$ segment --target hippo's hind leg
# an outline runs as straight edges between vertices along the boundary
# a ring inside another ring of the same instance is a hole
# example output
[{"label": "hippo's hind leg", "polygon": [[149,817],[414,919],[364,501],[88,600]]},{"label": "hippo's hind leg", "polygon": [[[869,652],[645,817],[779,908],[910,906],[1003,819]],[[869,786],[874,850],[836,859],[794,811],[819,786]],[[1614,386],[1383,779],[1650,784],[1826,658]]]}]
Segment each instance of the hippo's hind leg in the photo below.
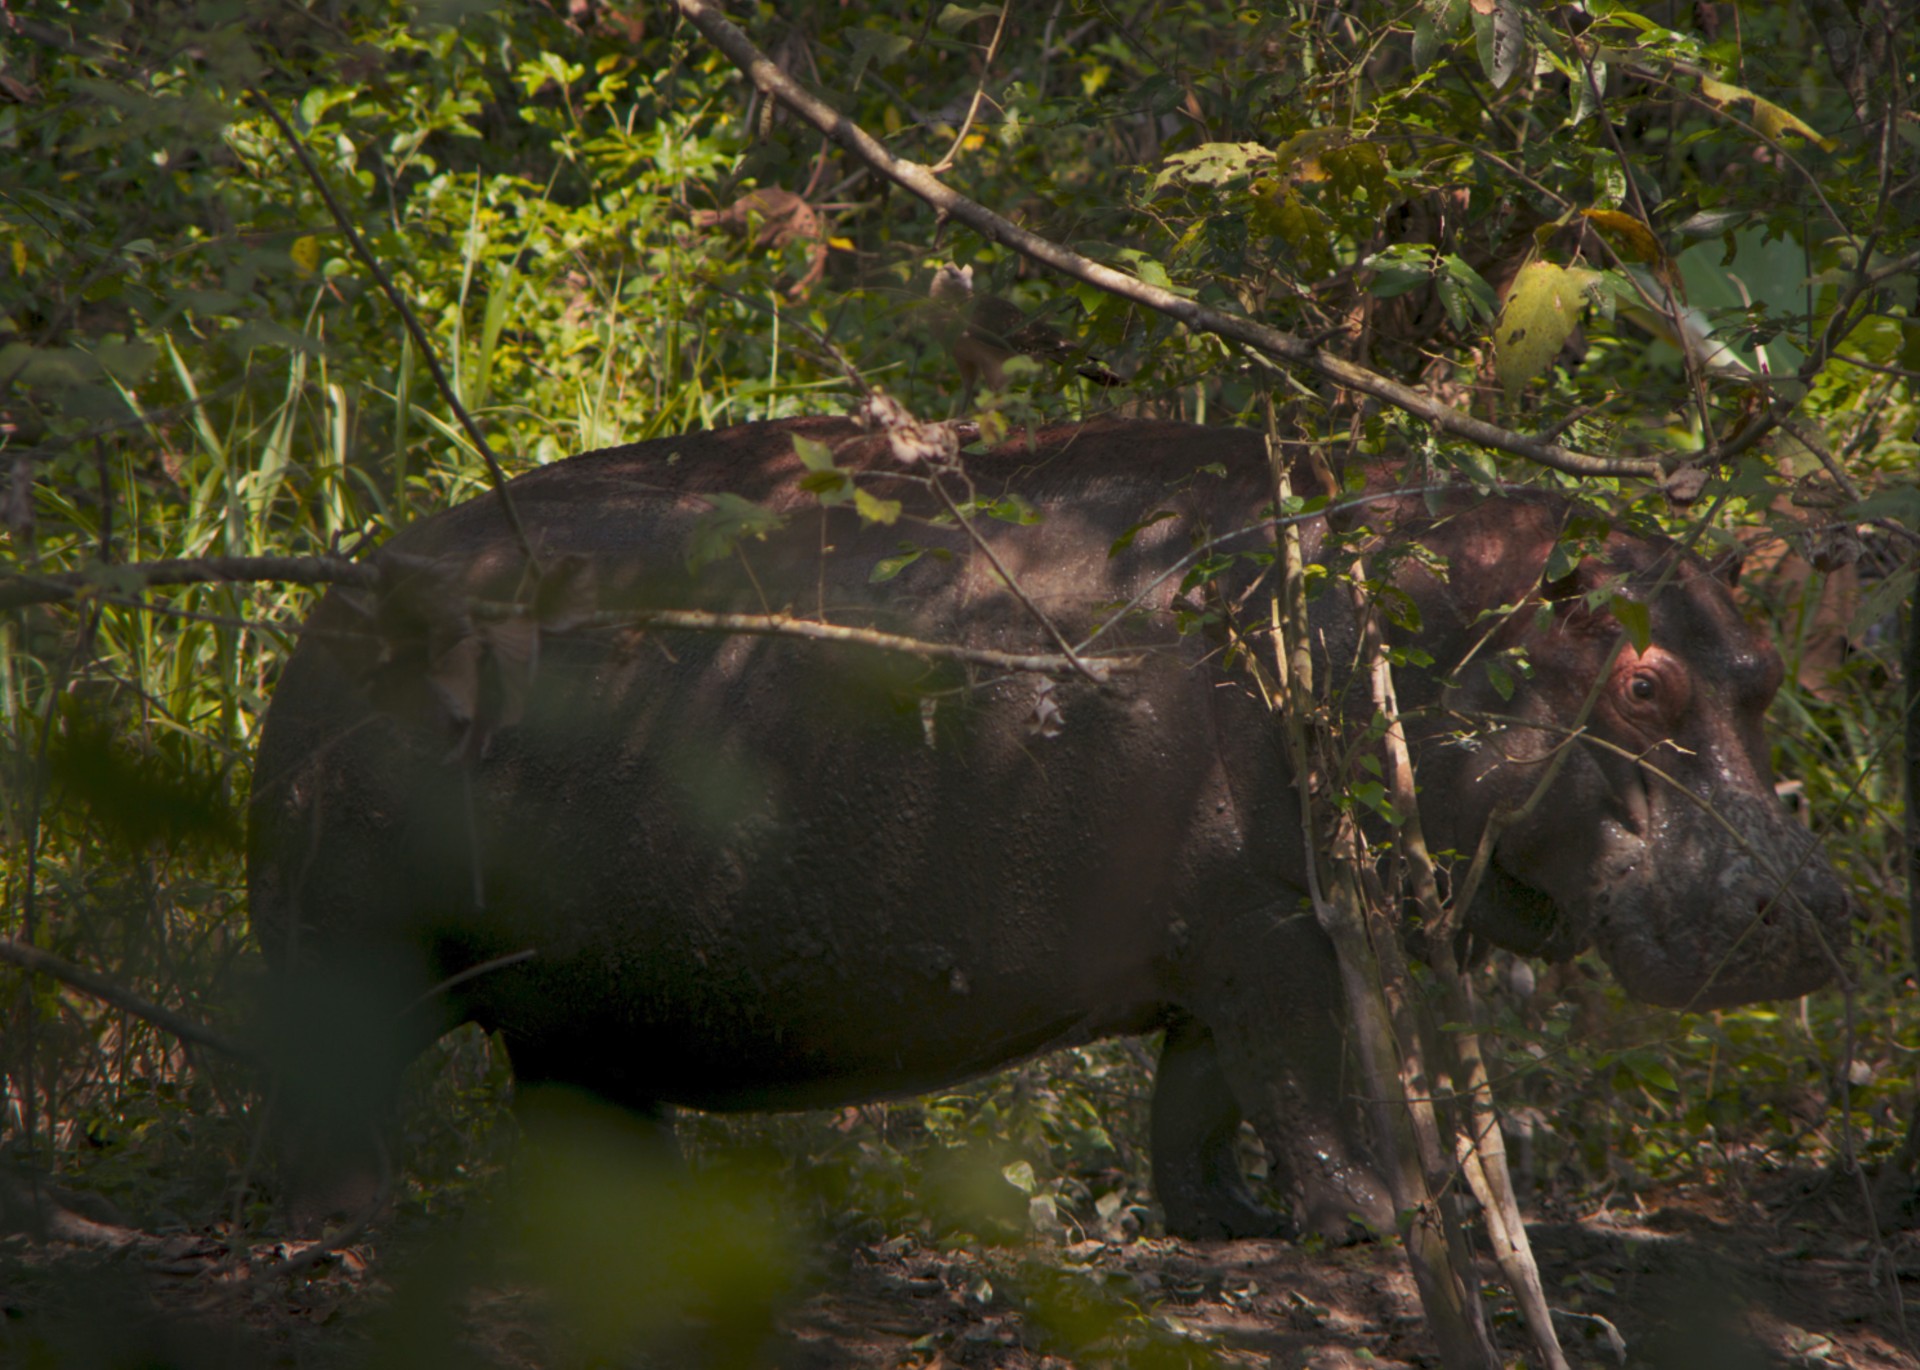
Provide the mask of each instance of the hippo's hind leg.
[{"label": "hippo's hind leg", "polygon": [[683,1160],[670,1107],[660,1102],[652,1088],[634,1079],[623,1055],[609,1054],[589,1039],[557,1040],[503,1026],[500,1031],[515,1078],[515,1110],[524,1124],[531,1115],[562,1115],[578,1106],[582,1093],[616,1110],[627,1125],[623,1135],[647,1164],[668,1173],[679,1171]]},{"label": "hippo's hind leg", "polygon": [[1170,1234],[1189,1239],[1233,1239],[1281,1235],[1287,1226],[1281,1215],[1258,1203],[1245,1184],[1235,1150],[1242,1112],[1221,1070],[1209,1030],[1187,1017],[1168,1028],[1156,1072],[1151,1119],[1151,1148],[1154,1185]]},{"label": "hippo's hind leg", "polygon": [[[1367,1162],[1355,1085],[1346,1072],[1344,1004],[1335,951],[1310,915],[1282,917],[1265,908],[1227,922],[1191,962],[1188,1009],[1210,1037],[1196,1045],[1189,1034],[1169,1033],[1176,1088],[1206,1104],[1212,1096],[1213,1121],[1199,1132],[1170,1126],[1169,1136],[1189,1144],[1196,1135],[1211,1139],[1212,1155],[1198,1163],[1173,1156],[1166,1163],[1177,1183],[1187,1175],[1218,1174],[1231,1163],[1230,1131],[1222,1141],[1220,1091],[1257,1127],[1301,1231],[1338,1242],[1393,1229],[1394,1211],[1384,1185]],[[1205,1216],[1234,1211],[1237,1170],[1233,1186],[1211,1185]],[[1155,1098],[1155,1143],[1159,1152],[1161,1101]]]},{"label": "hippo's hind leg", "polygon": [[401,1077],[409,1061],[431,1042],[434,1032],[410,1028],[404,1011],[417,980],[408,967],[378,964],[371,958],[350,958],[342,965],[313,960],[279,968],[265,1015],[273,1082],[268,1111],[268,1140],[275,1159],[284,1207],[296,1231],[314,1233],[339,1220],[363,1221],[390,1203]]}]

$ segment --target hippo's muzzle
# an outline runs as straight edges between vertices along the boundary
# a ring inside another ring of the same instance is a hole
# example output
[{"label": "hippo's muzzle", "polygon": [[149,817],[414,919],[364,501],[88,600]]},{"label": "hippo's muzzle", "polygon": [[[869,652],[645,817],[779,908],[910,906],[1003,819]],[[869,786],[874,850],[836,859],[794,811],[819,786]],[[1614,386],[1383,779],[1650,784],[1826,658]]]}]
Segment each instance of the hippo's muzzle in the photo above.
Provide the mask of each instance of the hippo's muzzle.
[{"label": "hippo's muzzle", "polygon": [[1807,993],[1831,981],[1840,971],[1852,924],[1853,902],[1812,837],[1767,800],[1737,797],[1692,810],[1691,818],[1668,814],[1656,840],[1606,823],[1604,868],[1585,912],[1591,938],[1627,992],[1636,999],[1668,1007],[1705,1010]]}]

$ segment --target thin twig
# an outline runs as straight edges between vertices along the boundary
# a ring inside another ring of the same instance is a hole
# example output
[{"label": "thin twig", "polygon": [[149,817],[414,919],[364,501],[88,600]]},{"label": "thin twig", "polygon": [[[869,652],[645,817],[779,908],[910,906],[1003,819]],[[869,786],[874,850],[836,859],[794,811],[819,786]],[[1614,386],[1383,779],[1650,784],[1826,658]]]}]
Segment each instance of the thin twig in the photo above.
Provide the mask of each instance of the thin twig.
[{"label": "thin twig", "polygon": [[441,981],[415,998],[400,1014],[403,1018],[438,997],[461,985],[498,970],[507,968],[534,958],[538,953],[537,948],[526,948],[516,952],[492,958],[469,967]]},{"label": "thin twig", "polygon": [[489,443],[454,391],[438,359],[438,355],[413,310],[366,245],[301,140],[265,94],[256,88],[248,91],[248,98],[277,125],[354,251],[400,315],[439,392],[487,466],[492,486],[523,557],[535,568],[539,564],[507,486],[507,478]]},{"label": "thin twig", "polygon": [[1060,650],[1072,670],[1097,683],[1104,679],[1104,674],[1095,663],[1084,662],[1054,622],[1038,607],[998,556],[989,542],[980,534],[973,521],[962,512],[942,483],[937,472],[929,482],[935,493],[966,533],[969,539],[986,558],[1003,583],[1039,624]]},{"label": "thin twig", "polygon": [[46,974],[76,989],[166,1031],[181,1040],[212,1050],[255,1068],[264,1068],[264,1060],[252,1049],[196,1021],[144,999],[116,983],[39,948],[11,938],[0,938],[0,958],[30,971]]},{"label": "thin twig", "polygon": [[1851,501],[1858,502],[1862,497],[1859,487],[1839,465],[1826,442],[1803,423],[1788,417],[1781,417],[1780,427],[1815,455],[1836,485]]},{"label": "thin twig", "polygon": [[985,94],[985,86],[1004,33],[1012,0],[1003,0],[999,16],[982,67],[981,76],[960,129],[946,155],[929,170],[934,174],[942,174],[952,168],[955,158],[962,148],[976,118]]},{"label": "thin twig", "polygon": [[[746,614],[677,609],[634,609],[599,611],[578,620],[580,627],[647,627],[671,630],[796,638],[856,645],[925,658],[948,660],[1022,673],[1057,675],[1079,674],[1096,683],[1104,683],[1112,673],[1138,669],[1143,653],[1089,657],[1068,649],[1060,654],[1022,654],[919,639],[893,633],[778,614]],[[471,607],[477,617],[519,617],[533,612],[527,605],[476,602]]]},{"label": "thin twig", "polygon": [[262,556],[258,557],[207,557],[123,564],[83,571],[38,575],[23,574],[0,579],[0,611],[69,599],[95,590],[103,597],[126,589],[125,581],[136,581],[142,588],[207,583],[284,582],[307,584],[342,584],[373,589],[381,583],[382,573],[376,564],[326,556]]}]

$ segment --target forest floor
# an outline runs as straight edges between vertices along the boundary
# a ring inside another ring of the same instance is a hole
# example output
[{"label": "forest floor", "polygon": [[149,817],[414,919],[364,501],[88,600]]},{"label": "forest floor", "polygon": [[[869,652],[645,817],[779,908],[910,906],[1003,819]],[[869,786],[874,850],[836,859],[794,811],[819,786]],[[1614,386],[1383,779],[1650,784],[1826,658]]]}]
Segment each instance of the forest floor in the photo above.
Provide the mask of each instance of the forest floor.
[{"label": "forest floor", "polygon": [[[778,1370],[1009,1368],[1261,1366],[1322,1369],[1437,1364],[1398,1248],[1388,1244],[1319,1251],[1278,1241],[1196,1243],[1149,1237],[997,1245],[934,1243],[912,1236],[819,1242],[779,1299],[688,1318],[682,1311],[646,1353],[615,1350],[574,1328],[553,1296],[473,1261],[492,1242],[484,1217],[408,1220],[296,1275],[266,1273],[266,1262],[290,1249],[257,1248],[241,1261],[215,1236],[191,1232],[112,1243],[115,1229],[65,1221],[64,1235],[0,1237],[0,1365],[46,1367],[457,1367],[520,1370],[581,1366],[765,1365]],[[1876,1253],[1856,1181],[1805,1170],[1762,1176],[1739,1195],[1695,1186],[1653,1191],[1603,1209],[1538,1204],[1529,1227],[1552,1304],[1571,1313],[1560,1330],[1575,1365],[1744,1370],[1748,1367],[1920,1367],[1908,1325],[1920,1332],[1920,1231],[1894,1232]],[[1518,1318],[1486,1262],[1488,1305],[1509,1364],[1532,1363]]]}]

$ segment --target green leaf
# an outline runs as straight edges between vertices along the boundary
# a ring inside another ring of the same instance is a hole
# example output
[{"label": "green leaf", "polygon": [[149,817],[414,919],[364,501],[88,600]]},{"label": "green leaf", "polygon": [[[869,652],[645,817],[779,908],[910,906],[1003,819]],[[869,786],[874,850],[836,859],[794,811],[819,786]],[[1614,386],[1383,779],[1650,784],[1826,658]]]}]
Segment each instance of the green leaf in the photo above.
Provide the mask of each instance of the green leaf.
[{"label": "green leaf", "polygon": [[1423,13],[1415,17],[1412,47],[1412,59],[1416,70],[1424,71],[1431,66],[1441,50],[1441,34],[1430,18]]},{"label": "green leaf", "polygon": [[1882,315],[1872,315],[1862,319],[1847,336],[1839,350],[1844,357],[1860,357],[1876,365],[1891,365],[1902,350],[1904,339],[1900,320]]},{"label": "green leaf", "polygon": [[1499,473],[1490,453],[1485,449],[1476,446],[1450,445],[1442,449],[1442,457],[1472,484],[1477,491],[1486,493],[1499,481]]},{"label": "green leaf", "polygon": [[891,580],[923,556],[927,549],[903,543],[901,554],[881,559],[869,574],[869,584],[877,584]]},{"label": "green leaf", "polygon": [[94,354],[106,372],[116,380],[128,385],[135,385],[143,381],[159,357],[159,349],[148,343],[134,341],[130,342],[105,342],[95,348]]},{"label": "green leaf", "polygon": [[854,494],[853,482],[847,473],[836,469],[811,471],[798,482],[799,488],[816,496],[823,505],[837,505],[843,503]]},{"label": "green leaf", "polygon": [[997,6],[967,7],[950,3],[945,5],[935,20],[936,27],[945,32],[954,33],[968,25],[982,19],[995,17],[1001,12]]},{"label": "green leaf", "polygon": [[762,539],[785,524],[782,516],[755,502],[726,491],[703,496],[713,506],[696,520],[690,540],[687,561],[693,570],[732,554],[738,543],[747,538]]},{"label": "green leaf", "polygon": [[39,348],[27,343],[13,342],[0,347],[0,373],[19,383],[55,387],[82,384],[97,378],[100,372],[100,363],[95,357],[77,348]]},{"label": "green leaf", "polygon": [[1872,518],[1893,518],[1915,532],[1920,532],[1920,485],[1895,485],[1882,490],[1858,502],[1845,506],[1841,513],[1848,521],[1860,521]]},{"label": "green leaf", "polygon": [[1376,273],[1376,280],[1369,292],[1378,298],[1392,298],[1427,284],[1435,278],[1437,264],[1434,246],[1426,243],[1404,243],[1393,245],[1365,259],[1362,265]]},{"label": "green leaf", "polygon": [[1568,74],[1573,101],[1570,123],[1577,126],[1599,109],[1596,87],[1599,96],[1605,96],[1609,71],[1606,63],[1597,61],[1593,63],[1590,79],[1586,67],[1576,64]]},{"label": "green leaf", "polygon": [[1177,517],[1175,511],[1165,510],[1158,510],[1130,526],[1111,544],[1108,554],[1109,558],[1114,557],[1131,546],[1141,531],[1160,522]]},{"label": "green leaf", "polygon": [[898,60],[912,49],[912,40],[903,35],[888,31],[869,28],[858,28],[848,33],[848,41],[856,57],[849,73],[849,80],[858,82],[869,62],[884,66]]},{"label": "green leaf", "polygon": [[1915,590],[1917,572],[1909,566],[1879,580],[1862,596],[1849,624],[1848,635],[1855,640],[1866,640],[1873,629],[1890,619],[1896,622],[1901,606],[1912,598]]},{"label": "green leaf", "polygon": [[1550,583],[1563,580],[1577,568],[1581,559],[1581,552],[1578,546],[1559,542],[1551,549],[1542,574],[1543,582]]},{"label": "green leaf", "polygon": [[978,506],[980,510],[995,519],[1021,526],[1036,524],[1042,521],[1043,514],[1019,494],[1009,494],[991,503]]},{"label": "green leaf", "polygon": [[1678,1092],[1679,1087],[1671,1070],[1665,1063],[1646,1055],[1635,1053],[1626,1057],[1624,1063],[1640,1083],[1669,1093]]},{"label": "green leaf", "polygon": [[856,488],[853,495],[855,507],[863,522],[892,525],[903,511],[902,501],[878,497],[863,488]]},{"label": "green leaf", "polygon": [[1752,125],[1763,137],[1776,141],[1788,135],[1804,138],[1827,151],[1833,151],[1839,146],[1836,141],[1822,134],[1794,113],[1743,88],[1711,78],[1702,78],[1701,92],[1707,99],[1725,108],[1750,102],[1752,107]]},{"label": "green leaf", "polygon": [[1395,826],[1399,826],[1404,819],[1387,794],[1384,786],[1376,780],[1365,780],[1349,785],[1349,792],[1351,796]]},{"label": "green leaf", "polygon": [[1498,310],[1498,300],[1491,286],[1477,270],[1455,254],[1445,254],[1440,260],[1443,271],[1436,279],[1438,291],[1456,330],[1465,331],[1475,319],[1484,322],[1492,322]]},{"label": "green leaf", "polygon": [[796,454],[807,469],[814,472],[830,471],[836,469],[831,449],[824,443],[796,434],[793,441]]},{"label": "green leaf", "polygon": [[270,319],[250,319],[226,336],[229,343],[241,352],[264,347],[279,347],[297,351],[316,357],[323,353],[320,339],[310,334],[301,332]]},{"label": "green leaf", "polygon": [[1296,189],[1289,185],[1257,197],[1252,216],[1255,227],[1282,239],[1293,251],[1303,272],[1310,277],[1324,276],[1333,270],[1335,226],[1326,213],[1302,197]]},{"label": "green leaf", "polygon": [[1524,16],[1513,0],[1473,0],[1473,24],[1477,51],[1484,71],[1496,90],[1502,88],[1520,69],[1527,50]]},{"label": "green leaf", "polygon": [[1609,609],[1625,630],[1636,652],[1644,654],[1650,644],[1651,634],[1650,609],[1647,604],[1616,594],[1609,599]]}]

